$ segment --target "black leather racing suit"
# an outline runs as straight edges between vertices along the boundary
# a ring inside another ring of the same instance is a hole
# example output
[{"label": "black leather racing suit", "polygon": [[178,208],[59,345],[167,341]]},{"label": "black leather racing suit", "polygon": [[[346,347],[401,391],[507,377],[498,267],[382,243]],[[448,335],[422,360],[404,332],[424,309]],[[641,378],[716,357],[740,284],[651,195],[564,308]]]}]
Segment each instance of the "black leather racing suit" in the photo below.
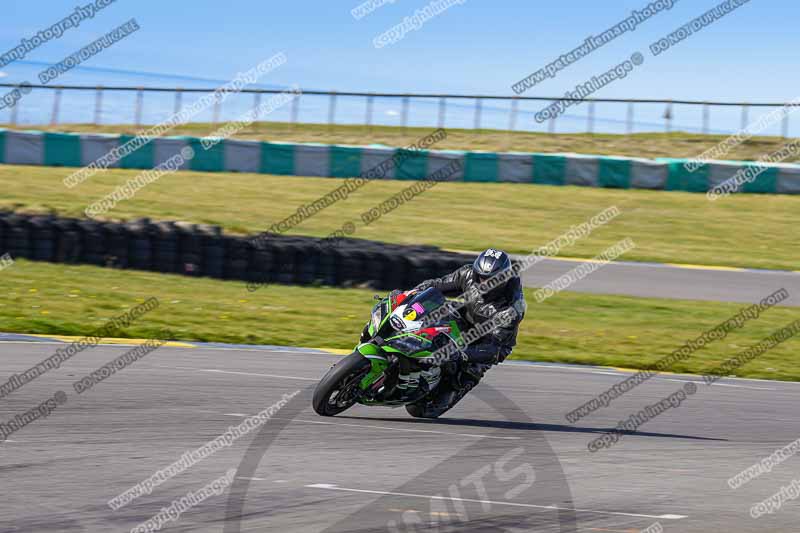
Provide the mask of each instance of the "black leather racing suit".
[{"label": "black leather racing suit", "polygon": [[503,361],[511,352],[516,343],[517,331],[525,311],[525,302],[520,279],[514,276],[503,285],[481,295],[477,286],[482,282],[474,272],[471,265],[466,265],[443,277],[427,280],[419,284],[415,289],[422,290],[432,287],[438,288],[446,296],[460,296],[467,301],[461,313],[469,323],[474,326],[492,319],[497,319],[505,316],[509,321],[507,327],[498,327],[466,347],[465,352],[470,363],[495,364]]}]

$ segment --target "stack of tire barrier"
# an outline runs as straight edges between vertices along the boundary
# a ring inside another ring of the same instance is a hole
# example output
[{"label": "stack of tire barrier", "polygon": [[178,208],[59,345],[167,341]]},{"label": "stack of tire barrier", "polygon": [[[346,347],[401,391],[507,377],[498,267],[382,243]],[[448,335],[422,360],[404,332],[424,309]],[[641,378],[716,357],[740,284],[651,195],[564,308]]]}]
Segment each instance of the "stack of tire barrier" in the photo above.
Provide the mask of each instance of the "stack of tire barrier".
[{"label": "stack of tire barrier", "polygon": [[408,246],[356,239],[340,239],[332,242],[310,237],[271,234],[256,241],[248,237],[223,234],[218,226],[174,222],[154,222],[145,218],[127,222],[103,222],[90,219],[63,218],[50,215],[33,215],[0,211],[0,255],[7,252],[14,258],[61,263],[83,264],[265,283],[351,287],[364,286],[380,290],[411,287],[422,280],[443,275],[472,260],[472,256],[443,251],[433,246]]}]

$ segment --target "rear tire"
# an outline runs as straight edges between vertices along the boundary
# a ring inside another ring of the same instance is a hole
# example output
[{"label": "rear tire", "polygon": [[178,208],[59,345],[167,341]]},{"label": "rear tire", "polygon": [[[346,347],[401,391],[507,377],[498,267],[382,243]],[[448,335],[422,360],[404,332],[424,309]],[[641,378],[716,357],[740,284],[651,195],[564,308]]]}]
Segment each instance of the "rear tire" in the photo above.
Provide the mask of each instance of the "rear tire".
[{"label": "rear tire", "polygon": [[437,409],[434,409],[430,404],[430,399],[423,402],[416,402],[405,406],[407,411],[412,417],[419,418],[435,419],[449,410],[449,407]]},{"label": "rear tire", "polygon": [[435,394],[433,398],[429,397],[414,403],[405,405],[407,411],[412,417],[433,419],[437,418],[451,409],[471,390],[478,384],[470,381],[465,384],[463,389],[459,391],[448,406],[435,408],[433,404],[437,399],[439,394]]},{"label": "rear tire", "polygon": [[313,392],[312,404],[315,412],[321,416],[334,416],[343,412],[357,402],[355,394],[362,377],[372,368],[370,362],[357,351],[350,355],[342,359],[333,366],[320,381]]}]

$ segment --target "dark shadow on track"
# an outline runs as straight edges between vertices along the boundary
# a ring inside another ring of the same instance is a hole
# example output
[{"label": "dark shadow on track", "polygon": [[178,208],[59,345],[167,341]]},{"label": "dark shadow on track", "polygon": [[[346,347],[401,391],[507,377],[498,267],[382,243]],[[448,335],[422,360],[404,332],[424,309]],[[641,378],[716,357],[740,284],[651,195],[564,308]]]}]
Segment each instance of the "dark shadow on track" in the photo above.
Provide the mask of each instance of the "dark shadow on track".
[{"label": "dark shadow on track", "polygon": [[[548,442],[544,432],[533,430],[536,426],[526,413],[495,388],[486,385],[472,392],[476,398],[506,420],[528,421],[526,438],[516,441],[495,441],[489,448],[483,439],[478,439],[464,448],[454,447],[450,456],[437,458],[436,464],[395,487],[388,493],[359,505],[345,516],[332,519],[325,532],[366,533],[376,531],[431,531],[431,528],[419,529],[419,516],[413,510],[419,506],[420,498],[413,496],[420,486],[430,490],[446,490],[455,500],[422,497],[430,500],[435,531],[487,531],[487,527],[515,525],[505,531],[547,531],[562,533],[576,533],[579,529],[576,510],[570,488],[558,457]],[[247,495],[253,475],[272,444],[291,421],[309,410],[314,387],[310,384],[280,409],[282,417],[273,419],[261,427],[249,445],[237,469],[237,476],[229,491],[225,514],[224,533],[239,533],[242,520],[265,516],[279,520],[276,509],[263,510],[263,502],[253,500],[250,505],[257,510],[246,510]],[[478,487],[524,504],[529,507],[491,509]],[[481,504],[480,509],[470,509],[469,514],[458,498],[475,493],[469,498]],[[318,446],[328,446],[325,435],[318,431],[314,433]],[[506,467],[513,460],[518,464],[512,471]],[[531,513],[530,505],[545,512]],[[476,475],[483,482],[475,484]],[[280,529],[279,523],[269,529]]]},{"label": "dark shadow on track", "polygon": [[364,417],[339,415],[335,418],[343,419],[366,420],[420,424],[461,426],[468,427],[477,427],[525,431],[563,432],[601,434],[614,431],[627,436],[635,436],[661,438],[670,438],[709,441],[728,441],[728,439],[687,435],[623,430],[618,432],[615,428],[599,428],[577,427],[568,425],[535,423],[494,420],[459,419],[453,418],[431,419],[372,417]]}]

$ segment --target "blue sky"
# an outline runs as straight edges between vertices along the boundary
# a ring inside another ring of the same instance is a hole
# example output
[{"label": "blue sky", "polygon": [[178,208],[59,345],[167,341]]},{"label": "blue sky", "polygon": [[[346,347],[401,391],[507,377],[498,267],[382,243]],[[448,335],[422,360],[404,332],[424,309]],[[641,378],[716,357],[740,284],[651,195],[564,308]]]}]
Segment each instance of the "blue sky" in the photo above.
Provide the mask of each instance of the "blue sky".
[{"label": "blue sky", "polygon": [[[22,82],[134,16],[142,29],[87,61],[84,65],[61,77],[59,83],[170,85],[207,84],[173,76],[225,81],[281,50],[289,61],[262,81],[268,85],[341,90],[448,92],[511,95],[511,84],[628,16],[633,9],[642,9],[651,0],[562,0],[549,2],[528,0],[466,0],[430,20],[398,42],[376,50],[372,39],[429,3],[425,0],[394,0],[358,21],[350,13],[360,0],[306,0],[282,1],[232,0],[225,2],[202,0],[118,0],[91,19],[31,52],[26,58],[2,68],[4,81]],[[661,13],[526,93],[530,95],[559,95],[638,52],[644,53],[647,61],[627,77],[602,89],[595,96],[716,100],[788,101],[800,94],[800,75],[795,67],[799,2],[786,0],[754,0],[656,58],[649,54],[647,46],[718,4],[718,0],[678,0],[672,9]],[[0,53],[55,22],[90,0],[6,0],[3,25],[0,29]],[[121,69],[132,73],[118,74],[104,69]],[[133,72],[164,75],[138,75]]]}]

